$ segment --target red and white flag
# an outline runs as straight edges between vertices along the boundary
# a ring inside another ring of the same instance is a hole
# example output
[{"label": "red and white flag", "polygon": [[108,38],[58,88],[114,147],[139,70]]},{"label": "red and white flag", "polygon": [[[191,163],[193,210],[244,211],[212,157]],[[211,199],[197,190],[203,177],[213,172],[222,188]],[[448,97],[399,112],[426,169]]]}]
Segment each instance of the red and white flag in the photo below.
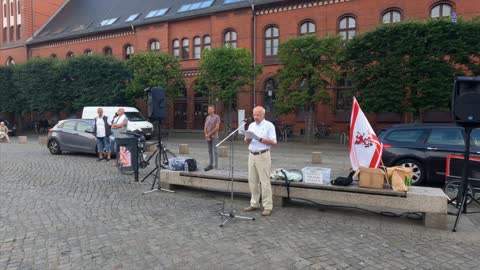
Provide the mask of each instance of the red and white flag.
[{"label": "red and white flag", "polygon": [[375,168],[379,167],[381,159],[383,145],[379,140],[361,109],[355,97],[354,97],[353,101],[350,125],[350,158],[353,170],[358,170],[360,166],[370,168]]}]

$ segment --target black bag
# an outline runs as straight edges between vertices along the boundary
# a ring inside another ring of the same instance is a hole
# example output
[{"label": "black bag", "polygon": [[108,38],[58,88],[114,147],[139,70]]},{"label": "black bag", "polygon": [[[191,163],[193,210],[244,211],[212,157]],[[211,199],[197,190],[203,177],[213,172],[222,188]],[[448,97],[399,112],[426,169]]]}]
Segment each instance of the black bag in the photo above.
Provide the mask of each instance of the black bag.
[{"label": "black bag", "polygon": [[350,185],[353,181],[353,176],[355,172],[353,171],[347,176],[349,177],[338,177],[335,179],[331,181],[332,186],[333,185],[346,186]]},{"label": "black bag", "polygon": [[190,157],[175,157],[169,159],[169,169],[175,171],[184,171],[185,169],[185,165],[186,163],[188,167],[188,171],[196,171],[197,169],[197,164],[195,159]]}]

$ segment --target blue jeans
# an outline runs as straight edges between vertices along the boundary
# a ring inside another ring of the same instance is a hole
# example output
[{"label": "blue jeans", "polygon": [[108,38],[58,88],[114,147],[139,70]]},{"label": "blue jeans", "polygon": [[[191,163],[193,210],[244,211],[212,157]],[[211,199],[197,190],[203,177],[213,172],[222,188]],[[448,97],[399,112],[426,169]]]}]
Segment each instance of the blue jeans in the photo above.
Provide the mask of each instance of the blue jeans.
[{"label": "blue jeans", "polygon": [[[110,138],[106,136],[107,137],[97,137],[97,148],[99,153],[101,152],[110,153],[111,151],[110,142]],[[105,152],[104,150],[105,148]]]}]

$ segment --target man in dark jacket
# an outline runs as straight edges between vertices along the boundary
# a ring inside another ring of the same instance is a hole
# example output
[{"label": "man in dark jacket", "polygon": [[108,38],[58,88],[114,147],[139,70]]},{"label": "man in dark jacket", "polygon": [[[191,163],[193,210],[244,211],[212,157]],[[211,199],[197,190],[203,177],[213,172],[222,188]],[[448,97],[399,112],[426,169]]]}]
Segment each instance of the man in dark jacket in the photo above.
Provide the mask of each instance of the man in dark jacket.
[{"label": "man in dark jacket", "polygon": [[110,140],[111,128],[109,120],[108,122],[108,117],[103,114],[103,109],[98,107],[97,111],[98,115],[94,118],[94,134],[97,140],[97,148],[99,157],[97,161],[100,161],[104,159],[104,150],[107,156],[106,162],[110,161],[111,157]]}]

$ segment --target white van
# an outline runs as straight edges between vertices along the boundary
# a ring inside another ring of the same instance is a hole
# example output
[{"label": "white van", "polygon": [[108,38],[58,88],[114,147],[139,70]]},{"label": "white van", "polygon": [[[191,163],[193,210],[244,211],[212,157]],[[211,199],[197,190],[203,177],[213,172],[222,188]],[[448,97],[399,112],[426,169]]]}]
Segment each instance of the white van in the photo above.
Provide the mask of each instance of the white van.
[{"label": "white van", "polygon": [[153,131],[153,125],[149,122],[144,117],[139,110],[133,107],[125,107],[117,106],[119,107],[101,106],[87,106],[83,108],[82,115],[82,119],[94,119],[97,115],[97,109],[102,108],[104,113],[108,118],[110,122],[119,108],[125,108],[125,114],[129,121],[127,127],[129,131],[138,130],[138,129],[142,130],[147,138],[151,138]]}]

